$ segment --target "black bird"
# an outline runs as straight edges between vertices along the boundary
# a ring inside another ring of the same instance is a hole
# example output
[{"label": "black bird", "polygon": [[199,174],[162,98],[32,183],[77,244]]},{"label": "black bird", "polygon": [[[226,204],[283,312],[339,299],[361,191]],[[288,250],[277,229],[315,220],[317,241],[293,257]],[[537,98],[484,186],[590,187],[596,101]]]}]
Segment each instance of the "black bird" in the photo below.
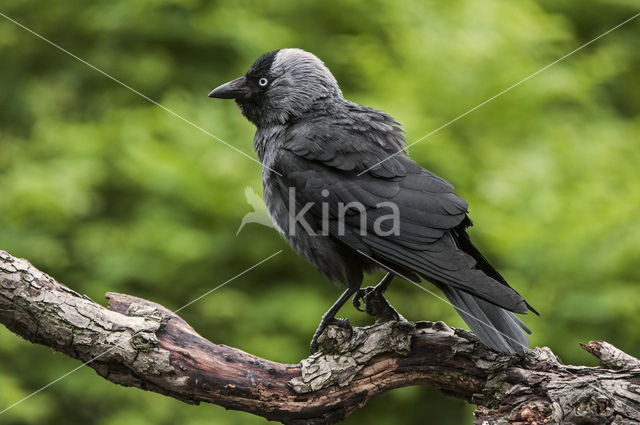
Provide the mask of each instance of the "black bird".
[{"label": "black bird", "polygon": [[[347,289],[324,315],[311,343],[312,353],[318,350],[317,338],[329,323],[346,324],[334,315],[351,296],[357,309],[361,298],[373,305],[375,298],[385,300],[382,295],[395,275],[418,283],[421,277],[431,282],[441,290],[476,335],[488,346],[501,352],[523,354],[528,349],[527,326],[512,313],[535,312],[473,245],[466,231],[472,223],[467,214],[469,204],[453,193],[452,184],[421,167],[403,153],[395,155],[406,143],[400,124],[384,112],[357,104],[345,99],[332,73],[315,55],[299,49],[281,49],[264,54],[258,58],[245,75],[214,89],[208,97],[235,99],[243,115],[257,127],[253,145],[263,167],[263,189],[266,206],[277,228],[297,252],[333,281],[345,285]],[[364,272],[371,272],[381,268],[388,273],[375,288],[360,289]],[[378,313],[394,319],[403,318],[387,304]]]}]

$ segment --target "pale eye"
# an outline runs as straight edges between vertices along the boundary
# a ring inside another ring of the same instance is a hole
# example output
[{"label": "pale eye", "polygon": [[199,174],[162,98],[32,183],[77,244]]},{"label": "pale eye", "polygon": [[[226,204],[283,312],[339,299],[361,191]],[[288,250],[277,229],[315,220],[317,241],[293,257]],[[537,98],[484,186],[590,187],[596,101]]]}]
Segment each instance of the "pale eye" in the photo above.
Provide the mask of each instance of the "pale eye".
[{"label": "pale eye", "polygon": [[258,84],[262,87],[266,87],[268,83],[269,82],[267,78],[263,77],[258,81]]}]

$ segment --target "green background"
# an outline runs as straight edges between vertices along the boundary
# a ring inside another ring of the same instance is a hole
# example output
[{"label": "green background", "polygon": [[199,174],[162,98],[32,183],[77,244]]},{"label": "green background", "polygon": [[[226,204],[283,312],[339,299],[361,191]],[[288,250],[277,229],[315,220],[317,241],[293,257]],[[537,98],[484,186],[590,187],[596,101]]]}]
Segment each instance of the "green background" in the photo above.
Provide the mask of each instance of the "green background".
[{"label": "green background", "polygon": [[[180,312],[205,337],[281,362],[296,362],[307,355],[309,340],[321,316],[340,292],[293,252],[273,229],[250,223],[236,236],[242,216],[253,209],[245,202],[245,186],[261,192],[259,166],[236,152],[0,16],[0,248],[27,259],[68,286],[102,303],[108,290],[149,298],[174,310],[277,251],[283,253]],[[410,143],[639,12],[640,1],[412,1],[386,2],[366,0],[307,2],[113,0],[85,2],[3,0],[0,11],[250,155],[254,129],[231,102],[206,98],[212,88],[243,73],[260,53],[281,47],[301,47],[321,57],[334,73],[348,99],[387,111],[403,124]],[[640,17],[410,148],[412,158],[452,182],[471,205],[472,237],[497,267],[542,315],[524,318],[533,331],[532,345],[547,345],[567,363],[596,364],[577,344],[602,338],[636,356],[640,354],[640,146]],[[114,386],[85,367],[0,416],[1,424],[262,424],[264,419],[210,405],[190,406],[156,394]],[[78,362],[40,346],[35,346],[0,328],[0,410],[77,366]],[[470,423],[473,407],[425,388],[407,388],[384,394],[350,417],[345,423],[448,424]],[[464,325],[449,305],[400,280],[390,290],[390,300],[410,320],[442,320],[459,327]],[[370,321],[349,306],[340,313],[360,325]]]}]

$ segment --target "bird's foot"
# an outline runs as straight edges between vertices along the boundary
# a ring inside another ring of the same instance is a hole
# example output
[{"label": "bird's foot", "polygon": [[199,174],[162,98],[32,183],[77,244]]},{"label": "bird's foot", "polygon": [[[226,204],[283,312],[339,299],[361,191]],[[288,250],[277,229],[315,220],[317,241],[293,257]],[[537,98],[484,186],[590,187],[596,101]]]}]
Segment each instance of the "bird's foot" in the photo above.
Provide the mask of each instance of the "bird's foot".
[{"label": "bird's foot", "polygon": [[369,287],[363,288],[359,288],[355,294],[352,301],[353,306],[359,311],[362,312],[366,312],[366,309],[363,309],[359,306],[361,306],[360,299],[364,300],[364,297],[369,294],[369,293],[375,289],[375,287],[371,286]]},{"label": "bird's foot", "polygon": [[[406,320],[386,299],[384,296],[384,291],[377,287],[367,287],[358,290],[353,299],[353,305],[358,310],[366,313],[376,318],[376,323],[380,323],[390,321],[402,321]],[[364,301],[364,309],[360,309],[360,300]]]},{"label": "bird's foot", "polygon": [[352,327],[348,319],[344,318],[334,318],[323,318],[314,335],[310,344],[310,350],[311,354],[315,353],[319,350],[320,346],[318,341],[320,336],[321,336],[328,326],[333,325],[338,326],[351,332],[352,332]]}]

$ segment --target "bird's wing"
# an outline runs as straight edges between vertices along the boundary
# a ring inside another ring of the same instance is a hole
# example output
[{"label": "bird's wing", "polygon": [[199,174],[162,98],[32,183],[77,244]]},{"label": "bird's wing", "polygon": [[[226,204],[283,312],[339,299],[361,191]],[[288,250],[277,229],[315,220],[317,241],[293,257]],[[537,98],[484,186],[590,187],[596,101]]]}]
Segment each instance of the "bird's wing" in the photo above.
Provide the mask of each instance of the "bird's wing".
[{"label": "bird's wing", "polygon": [[[288,131],[285,147],[293,153],[302,158],[323,163],[332,168],[343,171],[366,171],[371,175],[383,178],[391,178],[406,175],[407,171],[403,159],[403,155],[397,153],[405,148],[405,141],[403,133],[398,124],[392,118],[380,111],[353,104],[353,106],[362,108],[357,119],[347,114],[340,117],[331,117],[335,122],[328,123],[322,118],[302,124],[292,126]],[[435,178],[447,186],[452,187],[449,183],[437,177]]]},{"label": "bird's wing", "polygon": [[[397,155],[365,173],[358,175],[389,155],[388,149],[376,140],[367,139],[350,128],[328,127],[319,131],[294,130],[290,133],[275,165],[284,176],[277,177],[282,196],[288,200],[291,188],[295,188],[295,202],[300,210],[311,204],[305,217],[320,232],[324,218],[330,236],[392,268],[415,272],[435,283],[453,286],[514,312],[527,312],[526,304],[520,295],[507,285],[490,277],[476,267],[476,260],[458,247],[451,231],[465,223],[468,203],[453,193],[453,185],[423,169],[404,155]],[[364,228],[361,222],[362,215],[353,208],[346,211],[340,208],[354,203],[366,210]],[[394,213],[392,205],[397,208],[397,221],[391,218]],[[382,140],[385,134],[374,137]]]}]

